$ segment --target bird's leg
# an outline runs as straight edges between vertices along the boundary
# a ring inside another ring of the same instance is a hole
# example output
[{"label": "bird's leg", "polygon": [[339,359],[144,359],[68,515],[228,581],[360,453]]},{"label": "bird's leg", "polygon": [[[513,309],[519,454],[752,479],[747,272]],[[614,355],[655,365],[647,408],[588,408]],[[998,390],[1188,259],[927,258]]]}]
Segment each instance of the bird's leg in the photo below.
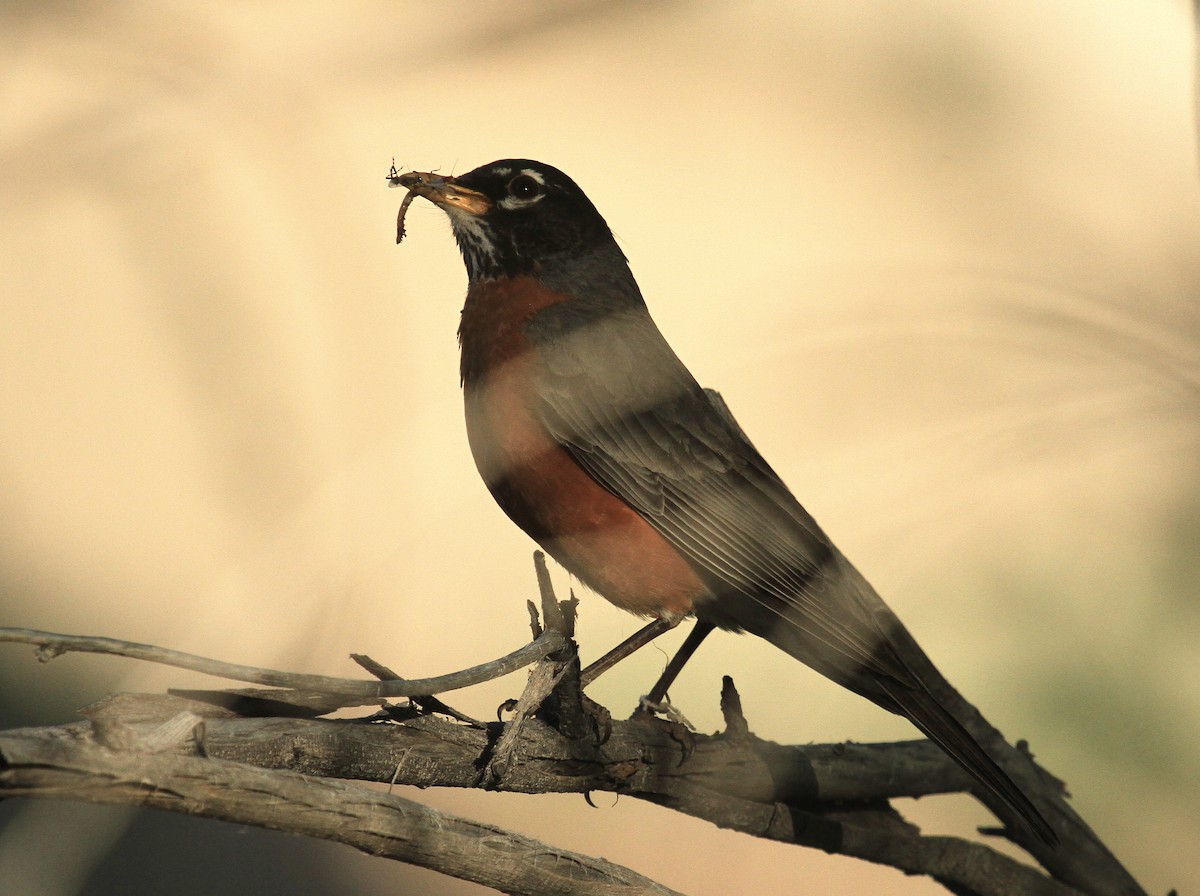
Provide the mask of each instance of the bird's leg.
[{"label": "bird's leg", "polygon": [[678,625],[680,618],[656,618],[612,649],[581,672],[580,687],[586,687],[604,672],[658,637]]},{"label": "bird's leg", "polygon": [[649,693],[641,701],[641,708],[653,709],[661,703],[670,687],[687,662],[714,627],[713,623],[698,619],[682,645],[670,661],[662,674]]}]

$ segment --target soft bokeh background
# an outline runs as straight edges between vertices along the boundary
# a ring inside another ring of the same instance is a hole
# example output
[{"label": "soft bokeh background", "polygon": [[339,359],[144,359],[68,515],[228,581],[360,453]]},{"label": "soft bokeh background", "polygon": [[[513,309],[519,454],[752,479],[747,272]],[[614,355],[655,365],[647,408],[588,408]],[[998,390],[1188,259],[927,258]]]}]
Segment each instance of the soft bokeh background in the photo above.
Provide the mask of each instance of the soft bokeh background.
[{"label": "soft bokeh background", "polygon": [[[388,164],[460,172],[502,156],[536,157],[565,169],[587,190],[619,236],[660,325],[703,383],[719,388],[762,450],[968,696],[1069,782],[1076,806],[1151,891],[1198,888],[1200,689],[1200,252],[1189,6],[1181,0],[960,2],[564,3],[218,4],[6,2],[0,20],[0,623],[147,641],[237,662],[354,675],[347,653],[366,652],[409,675],[439,674],[505,653],[528,637],[524,601],[535,592],[528,540],[502,517],[477,479],[462,431],[454,332],[466,279],[441,212],[414,204],[406,243],[393,245],[398,192],[383,188]],[[481,892],[479,888],[328,845],[186,818],[80,806],[5,802],[0,808],[0,876],[5,894]],[[764,844],[635,802],[426,792],[416,798],[585,852],[607,856],[695,895],[736,892],[939,893],[935,885],[832,856]],[[717,728],[719,675],[734,673],[755,731],[783,741],[909,737],[912,730],[753,640],[723,635],[708,643],[672,695],[702,730]],[[210,682],[117,659],[72,656],[38,667],[24,647],[0,646],[0,711],[4,725],[59,723],[107,692]],[[597,684],[595,696],[624,713],[660,670],[665,654],[652,648]],[[586,660],[639,623],[585,594],[579,633]],[[915,807],[928,828],[963,832],[988,816],[968,800],[940,799]],[[519,676],[454,697],[484,717],[523,685]]]}]

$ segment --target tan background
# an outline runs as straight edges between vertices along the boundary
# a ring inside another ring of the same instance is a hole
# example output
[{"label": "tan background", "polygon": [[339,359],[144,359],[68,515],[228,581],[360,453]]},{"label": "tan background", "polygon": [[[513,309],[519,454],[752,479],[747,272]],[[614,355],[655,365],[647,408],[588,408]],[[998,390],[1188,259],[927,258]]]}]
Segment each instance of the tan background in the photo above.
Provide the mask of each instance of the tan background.
[{"label": "tan background", "polygon": [[[503,156],[535,157],[563,168],[585,188],[619,236],[660,325],[703,383],[719,388],[773,465],[915,631],[948,676],[1012,737],[1028,737],[1044,764],[1068,780],[1078,808],[1151,891],[1199,887],[1200,616],[1197,601],[1200,518],[1200,267],[1189,9],[1185,2],[1019,2],[591,3],[214,4],[181,2],[5,3],[0,20],[0,623],[124,637],[258,665],[352,675],[347,653],[367,652],[410,675],[437,674],[500,655],[525,639],[531,544],[495,509],[475,473],[463,439],[454,335],[465,279],[445,219],[425,202],[413,205],[406,244],[392,244],[399,192],[383,189],[388,163],[457,173]],[[0,880],[6,893],[211,892],[479,892],[477,888],[330,846],[184,819],[75,806],[0,805]],[[824,854],[763,844],[634,802],[425,792],[418,799],[621,862],[695,895],[736,892],[935,893],[934,885]],[[755,730],[782,741],[908,737],[912,730],[753,640],[721,636],[705,647],[672,696],[703,730],[716,728],[719,675],[734,673]],[[39,668],[23,647],[0,647],[0,698],[5,724],[54,723],[107,691],[203,681],[118,660],[69,657]],[[651,649],[596,686],[596,697],[625,713],[661,667],[664,655]],[[585,594],[579,639],[592,658],[638,623]],[[965,831],[988,816],[967,800],[926,800],[915,812],[930,829]],[[521,687],[519,676],[455,698],[480,716]]]}]

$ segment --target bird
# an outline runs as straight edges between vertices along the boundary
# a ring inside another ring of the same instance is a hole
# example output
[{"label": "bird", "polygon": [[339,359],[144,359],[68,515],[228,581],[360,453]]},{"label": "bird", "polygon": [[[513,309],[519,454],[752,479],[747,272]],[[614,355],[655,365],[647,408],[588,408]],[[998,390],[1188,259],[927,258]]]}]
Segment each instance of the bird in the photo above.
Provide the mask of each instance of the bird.
[{"label": "bird", "polygon": [[528,159],[503,159],[454,177],[425,172],[390,173],[390,184],[409,188],[398,221],[398,242],[403,236],[403,212],[417,195],[445,211],[466,267],[468,285],[458,331],[466,429],[472,456],[486,486],[505,514],[576,578],[616,606],[652,621],[622,647],[632,650],[690,616],[697,622],[649,697],[658,700],[695,649],[714,628],[757,635],[836,683],[907,719],[972,776],[978,793],[997,816],[1053,848],[1059,838],[1041,810],[968,729],[971,708],[949,685],[904,625],[810,515],[748,438],[717,393],[701,387],[653,321],[626,257],[598,209],[572,179],[551,165]]}]

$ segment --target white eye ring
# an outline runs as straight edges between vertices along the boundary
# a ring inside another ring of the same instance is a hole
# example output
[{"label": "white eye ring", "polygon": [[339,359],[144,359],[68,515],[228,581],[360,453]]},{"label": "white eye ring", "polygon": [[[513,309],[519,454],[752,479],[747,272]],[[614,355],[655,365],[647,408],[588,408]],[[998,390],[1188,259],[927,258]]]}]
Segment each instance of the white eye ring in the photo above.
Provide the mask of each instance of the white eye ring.
[{"label": "white eye ring", "polygon": [[515,199],[530,200],[541,193],[542,184],[527,174],[521,174],[511,180],[507,186],[508,194]]},{"label": "white eye ring", "polygon": [[544,198],[544,180],[538,172],[528,169],[524,169],[509,181],[506,187],[508,195],[498,201],[498,205],[503,208],[511,210],[532,205]]}]

